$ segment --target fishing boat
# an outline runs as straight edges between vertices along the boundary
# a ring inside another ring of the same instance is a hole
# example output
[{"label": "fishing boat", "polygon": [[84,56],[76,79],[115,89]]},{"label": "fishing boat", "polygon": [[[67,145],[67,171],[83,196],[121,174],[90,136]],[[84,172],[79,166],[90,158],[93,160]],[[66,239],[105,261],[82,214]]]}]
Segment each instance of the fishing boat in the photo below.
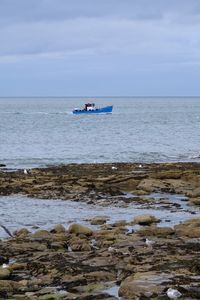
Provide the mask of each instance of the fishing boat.
[{"label": "fishing boat", "polygon": [[77,115],[80,114],[98,114],[103,113],[105,114],[112,113],[113,106],[112,105],[110,106],[106,106],[101,108],[97,108],[94,103],[87,103],[83,109],[81,109],[75,108],[72,112],[72,113]]}]

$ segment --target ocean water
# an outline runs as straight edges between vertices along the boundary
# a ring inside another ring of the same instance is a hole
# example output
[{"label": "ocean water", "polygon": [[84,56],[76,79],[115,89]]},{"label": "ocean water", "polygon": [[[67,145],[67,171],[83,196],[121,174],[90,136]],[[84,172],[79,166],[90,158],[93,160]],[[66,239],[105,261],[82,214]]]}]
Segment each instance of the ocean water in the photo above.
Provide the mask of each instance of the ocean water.
[{"label": "ocean water", "polygon": [[[28,168],[56,164],[79,163],[110,162],[158,162],[181,161],[200,161],[200,98],[115,98],[90,98],[0,98],[0,163],[6,164],[10,168]],[[113,115],[91,115],[75,116],[71,112],[74,107],[82,107],[84,103],[90,101],[94,102],[99,106],[114,104]]]}]

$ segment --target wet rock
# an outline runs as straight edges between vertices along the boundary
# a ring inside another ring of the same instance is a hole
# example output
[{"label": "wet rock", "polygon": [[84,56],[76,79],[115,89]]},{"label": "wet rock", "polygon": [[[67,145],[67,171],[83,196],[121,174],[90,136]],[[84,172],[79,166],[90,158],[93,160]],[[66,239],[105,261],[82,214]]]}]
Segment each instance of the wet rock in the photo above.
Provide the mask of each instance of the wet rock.
[{"label": "wet rock", "polygon": [[91,250],[91,246],[87,240],[81,239],[75,239],[70,242],[70,246],[72,251],[89,251]]},{"label": "wet rock", "polygon": [[85,234],[83,235],[89,236],[93,234],[93,231],[89,228],[80,224],[78,224],[74,223],[75,224],[71,224],[69,227],[68,231],[69,233],[80,234]]},{"label": "wet rock", "polygon": [[157,223],[161,221],[160,220],[153,216],[151,215],[145,214],[143,215],[142,215],[135,217],[132,223],[133,224],[137,224],[145,226],[145,225],[149,225],[153,223]]},{"label": "wet rock", "polygon": [[23,238],[28,236],[30,232],[29,232],[27,228],[22,228],[22,229],[15,231],[14,234],[16,237]]},{"label": "wet rock", "polygon": [[184,223],[174,226],[176,233],[180,236],[186,236],[192,238],[199,238],[200,236],[200,217],[196,217],[186,221]]},{"label": "wet rock", "polygon": [[32,238],[37,240],[38,239],[49,239],[51,238],[51,234],[46,230],[39,230],[37,231],[33,234],[31,236]]},{"label": "wet rock", "polygon": [[57,234],[61,233],[65,233],[66,232],[65,228],[62,224],[58,224],[54,226],[53,230],[50,231],[53,233],[59,233]]},{"label": "wet rock", "polygon": [[9,280],[0,280],[0,292],[8,292],[6,293],[11,292],[18,291],[20,288],[20,284],[17,282]]},{"label": "wet rock", "polygon": [[186,196],[194,198],[199,197],[200,197],[200,187],[193,189],[187,192],[186,195]]},{"label": "wet rock", "polygon": [[11,273],[11,271],[7,268],[0,268],[0,280],[4,279],[8,279],[10,277]]},{"label": "wet rock", "polygon": [[121,283],[119,291],[119,296],[124,298],[122,299],[138,299],[133,297],[136,297],[147,296],[148,298],[153,296],[154,295],[158,295],[162,293],[164,289],[164,286],[160,285],[164,282],[165,282],[169,281],[168,277],[170,276],[168,275],[163,273],[161,274],[153,272],[147,272],[143,273],[137,273],[134,275],[128,277]]},{"label": "wet rock", "polygon": [[161,180],[157,179],[149,179],[149,178],[141,181],[137,187],[137,189],[146,191],[147,192],[161,191],[163,192],[170,191],[169,185]]},{"label": "wet rock", "polygon": [[190,198],[189,201],[189,205],[193,205],[200,206],[200,197],[196,198]]},{"label": "wet rock", "polygon": [[176,232],[175,231],[173,228],[169,227],[158,227],[154,225],[139,229],[137,232],[140,236],[144,236],[146,237],[151,236],[155,236],[161,238],[167,238],[167,237],[172,235]]},{"label": "wet rock", "polygon": [[98,216],[96,217],[95,217],[90,221],[91,225],[101,225],[105,223],[106,223],[109,218],[104,216]]}]

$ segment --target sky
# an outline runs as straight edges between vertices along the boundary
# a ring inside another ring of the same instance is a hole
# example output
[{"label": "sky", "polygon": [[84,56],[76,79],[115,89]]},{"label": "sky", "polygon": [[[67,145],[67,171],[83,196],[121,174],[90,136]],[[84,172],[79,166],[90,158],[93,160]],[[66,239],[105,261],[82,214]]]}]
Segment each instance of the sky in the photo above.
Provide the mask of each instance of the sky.
[{"label": "sky", "polygon": [[200,96],[200,0],[194,0],[40,0],[0,0],[0,96],[141,96]]}]

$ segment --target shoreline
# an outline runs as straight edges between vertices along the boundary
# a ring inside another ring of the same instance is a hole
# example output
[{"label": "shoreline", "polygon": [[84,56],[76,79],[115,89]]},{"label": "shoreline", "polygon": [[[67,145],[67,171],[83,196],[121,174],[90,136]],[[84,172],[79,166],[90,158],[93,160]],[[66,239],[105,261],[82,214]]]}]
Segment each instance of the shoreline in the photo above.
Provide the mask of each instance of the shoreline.
[{"label": "shoreline", "polygon": [[[87,219],[89,226],[78,223],[71,223],[68,227],[58,224],[47,230],[41,228],[35,229],[33,233],[26,228],[20,228],[12,234],[13,236],[5,240],[0,240],[0,299],[44,300],[55,299],[71,300],[106,299],[111,300],[122,299],[126,300],[133,299],[168,299],[166,292],[169,287],[177,288],[182,294],[181,299],[200,299],[200,289],[199,278],[200,262],[199,258],[200,246],[200,163],[164,163],[160,164],[112,163],[108,164],[73,164],[32,169],[25,175],[22,169],[15,172],[8,172],[0,170],[0,197],[18,195],[39,199],[55,199],[56,206],[56,199],[75,201],[77,205],[84,203],[98,207],[103,206],[109,208],[112,216],[112,209],[116,206],[129,210],[132,204],[145,207],[147,211],[153,207],[158,210],[158,215],[140,213],[128,221],[120,219],[109,222],[109,216],[95,215]],[[177,216],[182,209],[187,210],[191,212],[191,218],[174,225],[167,219],[167,215]],[[164,227],[159,216],[159,211],[166,212],[166,223]],[[166,199],[166,195],[178,195],[183,195],[178,201]],[[160,196],[156,199],[156,193]]]}]

